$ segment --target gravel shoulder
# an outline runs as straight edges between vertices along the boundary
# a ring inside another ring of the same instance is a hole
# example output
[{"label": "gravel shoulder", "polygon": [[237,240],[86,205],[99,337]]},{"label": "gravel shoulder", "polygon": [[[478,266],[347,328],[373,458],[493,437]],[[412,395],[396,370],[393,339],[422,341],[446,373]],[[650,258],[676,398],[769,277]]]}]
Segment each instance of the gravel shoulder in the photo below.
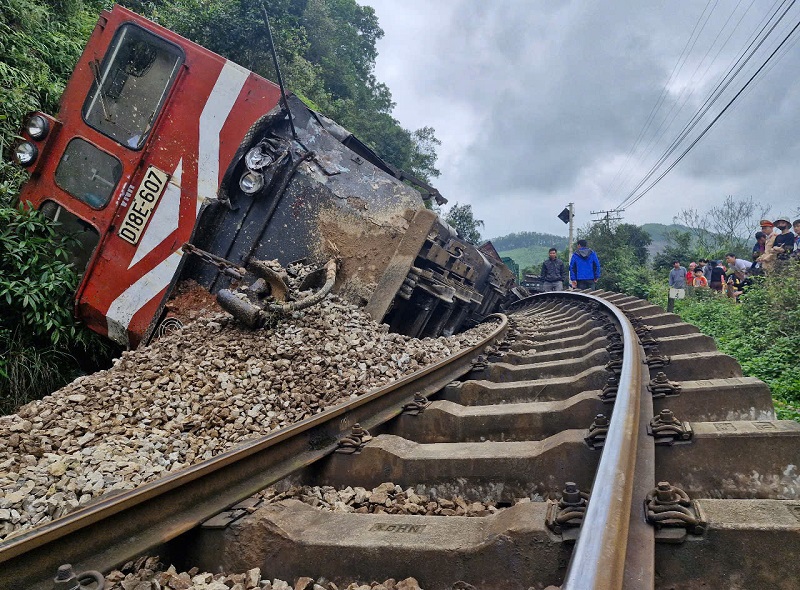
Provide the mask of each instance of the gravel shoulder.
[{"label": "gravel shoulder", "polygon": [[135,487],[220,454],[249,439],[265,435],[418,370],[476,343],[494,328],[487,324],[448,338],[416,339],[388,332],[388,326],[375,323],[362,310],[333,296],[307,311],[296,313],[271,329],[248,331],[223,314],[202,317],[146,347],[124,353],[111,369],[80,378],[51,395],[22,407],[17,414],[0,417],[0,540],[63,515],[106,494]]}]

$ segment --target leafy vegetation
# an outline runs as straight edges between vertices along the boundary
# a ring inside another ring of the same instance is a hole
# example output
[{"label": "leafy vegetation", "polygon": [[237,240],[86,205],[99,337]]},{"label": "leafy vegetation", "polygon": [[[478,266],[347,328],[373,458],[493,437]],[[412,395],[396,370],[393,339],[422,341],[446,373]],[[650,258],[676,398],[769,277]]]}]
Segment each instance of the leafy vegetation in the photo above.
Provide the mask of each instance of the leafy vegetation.
[{"label": "leafy vegetation", "polygon": [[647,298],[650,293],[650,286],[652,275],[647,263],[648,257],[648,247],[651,242],[651,237],[638,226],[631,224],[608,224],[598,223],[578,230],[579,238],[586,239],[590,248],[595,250],[601,262],[602,272],[597,288],[626,293],[639,297]]},{"label": "leafy vegetation", "polygon": [[72,295],[79,279],[70,265],[67,250],[69,238],[56,233],[54,224],[37,212],[16,205],[17,193],[26,175],[11,162],[11,153],[17,130],[28,112],[35,110],[56,112],[60,95],[96,19],[100,3],[60,2],[36,3],[25,0],[0,0],[0,104],[4,105],[0,119],[0,311],[0,412],[9,413],[19,405],[53,390],[86,369],[94,369],[105,360],[110,349],[90,332],[75,323],[72,314]]},{"label": "leafy vegetation", "polygon": [[675,311],[686,321],[690,322],[715,339],[720,350],[738,359],[745,375],[759,378],[770,386],[779,418],[800,420],[800,264],[794,263],[784,272],[762,278],[740,298],[740,303],[710,292],[705,292],[676,302]]},{"label": "leafy vegetation", "polygon": [[456,230],[460,236],[468,242],[476,245],[481,242],[481,236],[479,228],[485,225],[483,221],[475,218],[470,204],[466,204],[462,205],[457,202],[452,205],[444,216],[444,220]]}]

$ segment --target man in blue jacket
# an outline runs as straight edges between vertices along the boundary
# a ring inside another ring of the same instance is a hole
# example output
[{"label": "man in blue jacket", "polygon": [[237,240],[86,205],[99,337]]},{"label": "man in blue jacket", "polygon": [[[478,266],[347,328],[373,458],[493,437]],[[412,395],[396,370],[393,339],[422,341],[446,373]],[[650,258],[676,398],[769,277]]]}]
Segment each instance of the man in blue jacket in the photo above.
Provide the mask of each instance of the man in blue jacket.
[{"label": "man in blue jacket", "polygon": [[595,252],[588,247],[588,243],[584,238],[577,242],[578,247],[577,251],[573,254],[570,263],[570,280],[573,288],[594,290],[596,286],[596,282],[599,278],[601,273],[601,267],[600,262]]}]

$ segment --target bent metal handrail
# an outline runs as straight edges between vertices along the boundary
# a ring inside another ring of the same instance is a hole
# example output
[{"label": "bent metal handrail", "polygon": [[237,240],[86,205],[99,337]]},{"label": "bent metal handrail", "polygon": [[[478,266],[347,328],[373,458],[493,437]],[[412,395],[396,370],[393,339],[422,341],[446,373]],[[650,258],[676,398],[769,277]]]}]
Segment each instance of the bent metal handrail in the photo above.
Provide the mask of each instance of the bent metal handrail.
[{"label": "bent metal handrail", "polygon": [[374,428],[402,412],[403,406],[414,399],[415,394],[428,396],[470,371],[479,354],[489,346],[504,338],[509,326],[507,316],[493,313],[487,320],[499,321],[498,327],[479,343],[420,371],[274,433],[248,442],[223,454],[118,495],[102,498],[97,502],[0,544],[0,588],[51,589],[58,565],[69,562],[79,571],[90,569],[105,571],[170,540],[200,524],[209,518],[277,481],[333,452],[339,440],[348,435],[356,422],[366,429]]},{"label": "bent metal handrail", "polygon": [[[622,588],[626,578],[626,555],[635,559],[635,552],[653,552],[653,529],[646,529],[643,535],[637,526],[637,542],[644,546],[632,546],[629,537],[634,489],[637,485],[635,474],[637,463],[637,450],[646,451],[646,445],[639,443],[647,422],[641,415],[643,386],[647,385],[642,378],[643,352],[633,325],[619,308],[600,297],[588,293],[572,292],[560,292],[530,296],[518,302],[514,307],[542,300],[572,300],[597,303],[614,317],[619,326],[624,346],[622,366],[613,412],[578,539],[561,590],[609,590]],[[643,577],[650,577],[650,581],[639,579],[636,589],[653,588],[652,571]],[[654,482],[645,482],[651,487]]]}]

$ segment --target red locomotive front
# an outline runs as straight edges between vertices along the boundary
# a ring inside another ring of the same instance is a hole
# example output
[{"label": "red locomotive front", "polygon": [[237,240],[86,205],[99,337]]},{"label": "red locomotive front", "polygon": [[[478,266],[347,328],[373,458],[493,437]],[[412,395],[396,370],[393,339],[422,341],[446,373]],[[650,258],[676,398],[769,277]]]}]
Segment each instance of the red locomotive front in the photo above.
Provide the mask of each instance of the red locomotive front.
[{"label": "red locomotive front", "polygon": [[61,230],[79,236],[74,264],[85,272],[76,295],[76,315],[92,329],[126,346],[135,347],[154,321],[165,292],[174,277],[181,258],[180,247],[190,239],[201,205],[216,198],[222,176],[251,125],[277,104],[281,93],[275,84],[117,5],[102,14],[63,94],[57,119],[37,112],[28,119],[22,134],[25,141],[17,147],[17,158],[32,175],[19,197],[59,222]]}]

